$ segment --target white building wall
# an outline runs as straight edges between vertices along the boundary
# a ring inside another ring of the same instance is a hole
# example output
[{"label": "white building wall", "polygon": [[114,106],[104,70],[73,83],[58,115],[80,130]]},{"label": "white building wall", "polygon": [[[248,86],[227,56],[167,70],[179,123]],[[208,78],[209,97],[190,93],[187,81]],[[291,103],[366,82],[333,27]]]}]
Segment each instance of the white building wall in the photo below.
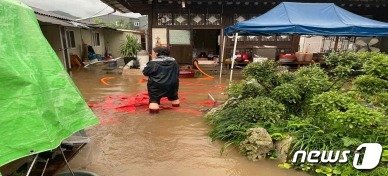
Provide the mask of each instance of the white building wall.
[{"label": "white building wall", "polygon": [[[102,29],[85,29],[70,27],[66,27],[66,30],[69,30],[74,31],[76,47],[72,48],[69,48],[69,54],[75,54],[82,58],[86,59],[87,55],[86,54],[87,48],[83,48],[83,44],[90,45],[91,45],[96,53],[97,54],[104,55],[105,53],[105,39],[104,34]],[[100,46],[94,46],[92,42],[93,35],[94,31],[99,33],[100,41]]]},{"label": "white building wall", "polygon": [[323,37],[321,36],[314,36],[310,37],[304,36],[302,36],[300,37],[299,50],[301,52],[318,53],[321,52],[321,47],[323,46],[322,41],[323,41]]},{"label": "white building wall", "polygon": [[138,40],[139,43],[141,43],[141,37],[140,33],[135,33],[127,31],[118,31],[106,29],[105,31],[104,29],[105,42],[107,49],[108,47],[108,52],[112,54],[113,58],[122,57],[122,55],[120,52],[120,47],[125,41],[126,43],[126,36],[129,35],[135,36]]}]

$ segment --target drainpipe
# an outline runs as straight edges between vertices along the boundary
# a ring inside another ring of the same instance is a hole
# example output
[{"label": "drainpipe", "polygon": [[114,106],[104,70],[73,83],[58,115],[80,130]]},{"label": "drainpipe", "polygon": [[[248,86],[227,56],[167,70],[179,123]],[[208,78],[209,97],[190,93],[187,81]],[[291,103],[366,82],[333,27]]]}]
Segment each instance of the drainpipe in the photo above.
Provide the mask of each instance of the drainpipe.
[{"label": "drainpipe", "polygon": [[116,9],[115,9],[111,12],[106,14],[91,16],[92,17],[88,17],[77,19],[74,21],[79,21],[88,19],[92,18],[101,17],[99,16],[104,16],[112,14],[116,12]]}]

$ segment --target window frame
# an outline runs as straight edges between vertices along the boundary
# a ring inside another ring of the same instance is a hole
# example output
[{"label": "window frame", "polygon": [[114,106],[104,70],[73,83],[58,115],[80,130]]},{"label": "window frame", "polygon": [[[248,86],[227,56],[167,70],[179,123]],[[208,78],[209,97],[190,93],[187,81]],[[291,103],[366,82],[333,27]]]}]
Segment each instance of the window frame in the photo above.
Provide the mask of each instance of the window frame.
[{"label": "window frame", "polygon": [[[67,42],[66,45],[67,43],[67,48],[71,49],[75,49],[76,47],[75,35],[75,31],[73,30],[66,30],[66,38]],[[71,34],[72,32],[72,36]]]},{"label": "window frame", "polygon": [[92,46],[98,47],[101,46],[101,36],[99,32],[93,32],[92,35]]}]

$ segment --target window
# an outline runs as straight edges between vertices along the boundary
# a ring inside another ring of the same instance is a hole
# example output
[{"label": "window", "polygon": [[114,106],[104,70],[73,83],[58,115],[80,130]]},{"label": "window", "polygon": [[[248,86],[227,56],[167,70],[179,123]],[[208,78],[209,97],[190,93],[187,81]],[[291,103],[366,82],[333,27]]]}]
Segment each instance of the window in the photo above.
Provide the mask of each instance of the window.
[{"label": "window", "polygon": [[191,44],[190,37],[190,31],[188,30],[169,30],[169,40],[170,44],[185,45],[189,45]]},{"label": "window", "polygon": [[191,25],[221,25],[221,14],[196,14],[192,13],[191,16]]},{"label": "window", "polygon": [[140,22],[134,22],[134,26],[139,26],[140,24]]},{"label": "window", "polygon": [[189,19],[188,21],[189,17],[188,14],[174,14],[174,25],[188,25],[189,21]]},{"label": "window", "polygon": [[219,14],[207,14],[206,17],[207,25],[220,25],[221,23],[221,15]]},{"label": "window", "polygon": [[236,23],[244,21],[248,18],[247,15],[241,15],[235,14],[234,17],[234,23]]},{"label": "window", "polygon": [[70,48],[75,48],[76,46],[75,40],[75,36],[74,31],[66,31],[67,43],[67,47]]},{"label": "window", "polygon": [[260,16],[260,14],[234,14],[234,23],[236,23],[248,20],[252,18],[254,18],[258,16]]},{"label": "window", "polygon": [[196,14],[192,13],[191,16],[191,24],[194,25],[205,25],[205,19],[206,21],[205,17],[205,14]]},{"label": "window", "polygon": [[158,13],[158,20],[157,24],[160,26],[161,25],[172,25],[173,20],[172,19],[172,14],[170,13]]},{"label": "window", "polygon": [[100,46],[100,37],[99,33],[95,32],[92,34],[92,45],[95,46]]}]

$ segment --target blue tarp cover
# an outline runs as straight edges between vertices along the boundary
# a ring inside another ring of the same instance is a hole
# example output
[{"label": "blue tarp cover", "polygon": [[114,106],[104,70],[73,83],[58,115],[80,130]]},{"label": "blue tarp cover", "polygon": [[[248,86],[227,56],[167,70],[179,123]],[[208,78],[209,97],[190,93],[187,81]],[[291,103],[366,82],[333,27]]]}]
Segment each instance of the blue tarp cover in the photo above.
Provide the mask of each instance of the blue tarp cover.
[{"label": "blue tarp cover", "polygon": [[388,23],[385,23],[373,20],[357,15],[339,7],[332,3],[303,3],[283,2],[266,13],[260,16],[236,24],[225,29],[225,33],[228,35],[232,35],[237,32],[241,35],[260,35],[283,34],[317,35],[328,36],[388,36]]}]

